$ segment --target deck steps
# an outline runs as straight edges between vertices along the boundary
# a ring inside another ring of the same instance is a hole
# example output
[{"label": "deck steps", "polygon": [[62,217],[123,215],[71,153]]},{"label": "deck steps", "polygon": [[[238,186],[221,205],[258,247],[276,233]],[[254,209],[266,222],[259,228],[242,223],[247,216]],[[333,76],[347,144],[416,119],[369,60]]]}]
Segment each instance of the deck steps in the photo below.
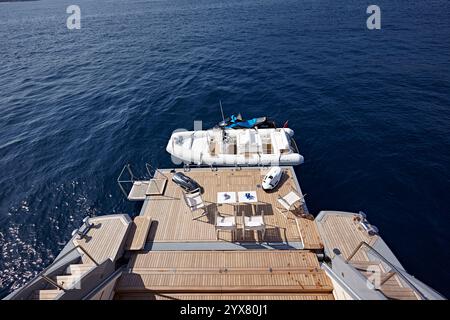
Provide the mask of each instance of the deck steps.
[{"label": "deck steps", "polygon": [[71,289],[80,279],[83,275],[84,274],[91,270],[94,266],[95,265],[90,263],[87,263],[83,264],[72,264],[67,267],[66,271],[67,275],[59,275],[55,278],[58,285],[59,285],[66,289]]},{"label": "deck steps", "polygon": [[390,272],[386,272],[380,262],[376,261],[350,261],[350,264],[360,271],[366,278],[370,278],[374,275],[373,271],[380,270],[381,273],[379,281],[380,285],[379,291],[383,293],[386,297],[390,299],[401,300],[416,300],[420,298],[415,294],[413,289],[404,286],[400,280],[398,275],[394,273]]},{"label": "deck steps", "polygon": [[[67,274],[59,275],[55,276],[53,279],[58,285],[65,289],[74,289],[74,285],[79,281],[83,274],[91,270],[95,266],[89,263],[87,264],[73,264],[69,265],[66,269]],[[36,290],[32,293],[31,298],[33,300],[52,300],[62,291],[59,289],[51,289],[47,290]]]},{"label": "deck steps", "polygon": [[184,268],[203,269],[222,269],[226,268],[231,269],[236,268],[255,269],[310,268],[321,268],[316,255],[308,251],[296,250],[240,250],[238,251],[154,251],[139,253],[134,256],[131,265],[132,269],[180,269]]},{"label": "deck steps", "polygon": [[195,251],[149,252],[137,255],[130,270],[122,275],[116,288],[117,295],[154,292],[161,294],[213,294],[245,295],[264,294],[268,295],[285,293],[290,294],[331,294],[333,289],[331,282],[325,273],[320,267],[315,254],[303,251],[266,250],[256,251]]},{"label": "deck steps", "polygon": [[34,300],[53,300],[58,294],[62,292],[61,290],[57,289],[51,289],[47,290],[36,290],[32,295],[31,299]]},{"label": "deck steps", "polygon": [[117,294],[114,298],[117,300],[241,300],[239,301],[248,300],[334,300],[333,294],[329,293],[305,294],[210,294],[160,294],[140,292],[141,293],[135,293]]},{"label": "deck steps", "polygon": [[[367,270],[372,267],[376,266],[379,267],[381,266],[379,262],[377,261],[350,261],[349,263],[356,268],[360,270]],[[382,271],[382,266],[381,269]]]},{"label": "deck steps", "polygon": [[56,283],[65,289],[72,289],[75,284],[80,280],[81,275],[59,275],[57,276],[56,277]]},{"label": "deck steps", "polygon": [[264,274],[221,274],[219,273],[206,275],[200,269],[198,274],[172,274],[152,273],[154,274],[131,273],[122,275],[117,290],[119,292],[153,291],[161,293],[166,293],[168,292],[177,293],[245,293],[331,293],[333,288],[325,274],[321,272],[311,273],[300,273],[272,274],[268,273]]},{"label": "deck steps", "polygon": [[70,264],[66,270],[67,275],[68,274],[75,275],[80,275],[90,270],[94,267],[94,264]]},{"label": "deck steps", "polygon": [[400,300],[418,300],[417,296],[412,289],[409,288],[399,287],[383,288],[382,286],[381,292],[386,296],[391,299]]},{"label": "deck steps", "polygon": [[[382,274],[379,281],[380,281],[380,285],[382,282],[382,287],[385,288],[393,287],[397,287],[401,286],[401,283],[400,283],[395,275],[391,276],[390,274],[384,273],[386,274]],[[372,273],[368,272],[362,274],[368,278],[373,275]]]}]

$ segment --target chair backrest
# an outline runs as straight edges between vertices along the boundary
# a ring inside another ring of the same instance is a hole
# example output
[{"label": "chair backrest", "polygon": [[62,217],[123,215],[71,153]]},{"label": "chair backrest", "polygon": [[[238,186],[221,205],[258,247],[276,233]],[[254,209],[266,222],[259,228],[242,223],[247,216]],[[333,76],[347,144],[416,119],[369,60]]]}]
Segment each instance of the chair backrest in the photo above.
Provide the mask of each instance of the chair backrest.
[{"label": "chair backrest", "polygon": [[288,206],[289,207],[293,206],[296,202],[301,201],[304,197],[304,195],[302,196],[293,191],[290,192],[284,196],[279,198],[280,202],[282,202]]},{"label": "chair backrest", "polygon": [[191,210],[195,210],[204,204],[200,192],[194,192],[196,193],[189,194],[183,193],[183,197],[187,205]]},{"label": "chair backrest", "polygon": [[[259,214],[253,216],[249,216],[248,219],[251,221],[253,221],[253,225],[250,227],[246,225],[245,224],[245,218],[244,221],[244,228],[247,229],[248,227],[253,229],[255,228],[259,228],[264,229],[266,224],[265,222],[264,215],[264,210],[262,209],[259,213]],[[260,223],[257,225],[255,225],[255,220]]]},{"label": "chair backrest", "polygon": [[[226,227],[224,228],[229,227],[231,226],[224,226],[220,224],[218,224],[219,219],[224,219],[224,216],[221,215],[217,207],[216,206],[215,215],[215,219],[214,224],[215,222],[215,227],[221,229],[219,228]],[[231,221],[234,221],[234,226],[236,226],[236,212],[234,212],[232,216],[227,216],[228,222],[229,220],[230,219],[234,219]]]}]

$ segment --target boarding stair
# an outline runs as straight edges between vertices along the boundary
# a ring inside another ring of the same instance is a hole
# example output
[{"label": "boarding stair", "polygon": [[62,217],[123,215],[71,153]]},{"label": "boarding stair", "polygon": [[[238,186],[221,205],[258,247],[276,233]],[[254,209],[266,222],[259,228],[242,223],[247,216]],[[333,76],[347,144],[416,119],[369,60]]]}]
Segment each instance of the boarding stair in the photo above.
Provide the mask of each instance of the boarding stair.
[{"label": "boarding stair", "polygon": [[[399,267],[394,265],[367,243],[363,241],[347,259],[347,263],[352,266],[361,273],[374,288],[376,290],[382,293],[387,299],[394,300],[421,300],[425,298],[418,289],[406,277],[407,273]],[[367,260],[355,260],[355,257],[366,257]]]},{"label": "boarding stair", "polygon": [[115,299],[259,299],[312,299],[317,300],[334,299],[332,292],[333,288],[331,281],[322,269],[314,253],[298,250],[247,250],[243,251],[153,251],[137,254],[130,264],[129,269],[122,274],[115,289]]}]

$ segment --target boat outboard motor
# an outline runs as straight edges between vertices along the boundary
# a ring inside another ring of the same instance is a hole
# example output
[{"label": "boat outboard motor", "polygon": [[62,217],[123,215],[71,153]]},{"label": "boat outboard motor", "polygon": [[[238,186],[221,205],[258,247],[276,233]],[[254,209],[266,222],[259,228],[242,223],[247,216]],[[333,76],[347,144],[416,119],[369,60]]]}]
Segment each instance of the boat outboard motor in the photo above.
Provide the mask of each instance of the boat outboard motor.
[{"label": "boat outboard motor", "polygon": [[172,176],[172,181],[186,191],[186,192],[191,193],[198,191],[200,191],[200,186],[196,181],[180,172],[177,173]]}]

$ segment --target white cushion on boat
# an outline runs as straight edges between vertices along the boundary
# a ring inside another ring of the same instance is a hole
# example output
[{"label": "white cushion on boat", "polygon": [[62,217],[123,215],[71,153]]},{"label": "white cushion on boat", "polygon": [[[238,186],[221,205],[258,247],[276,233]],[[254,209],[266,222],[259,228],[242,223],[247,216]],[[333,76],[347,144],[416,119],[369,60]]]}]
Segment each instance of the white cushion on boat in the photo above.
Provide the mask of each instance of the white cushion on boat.
[{"label": "white cushion on boat", "polygon": [[239,154],[248,153],[253,153],[260,152],[262,149],[262,143],[260,135],[255,131],[253,130],[245,130],[241,132],[240,132],[237,137],[237,146],[238,152]]},{"label": "white cushion on boat", "polygon": [[208,149],[208,141],[207,137],[196,137],[193,142],[192,145],[192,152],[200,154],[201,153]]},{"label": "white cushion on boat", "polygon": [[273,144],[275,150],[280,151],[289,151],[290,147],[289,146],[289,142],[287,138],[286,133],[283,131],[279,131],[275,132],[272,132],[271,134],[272,146]]},{"label": "white cushion on boat", "polygon": [[254,132],[249,130],[246,130],[240,134],[240,144],[246,145],[249,144],[255,143],[255,137]]}]

